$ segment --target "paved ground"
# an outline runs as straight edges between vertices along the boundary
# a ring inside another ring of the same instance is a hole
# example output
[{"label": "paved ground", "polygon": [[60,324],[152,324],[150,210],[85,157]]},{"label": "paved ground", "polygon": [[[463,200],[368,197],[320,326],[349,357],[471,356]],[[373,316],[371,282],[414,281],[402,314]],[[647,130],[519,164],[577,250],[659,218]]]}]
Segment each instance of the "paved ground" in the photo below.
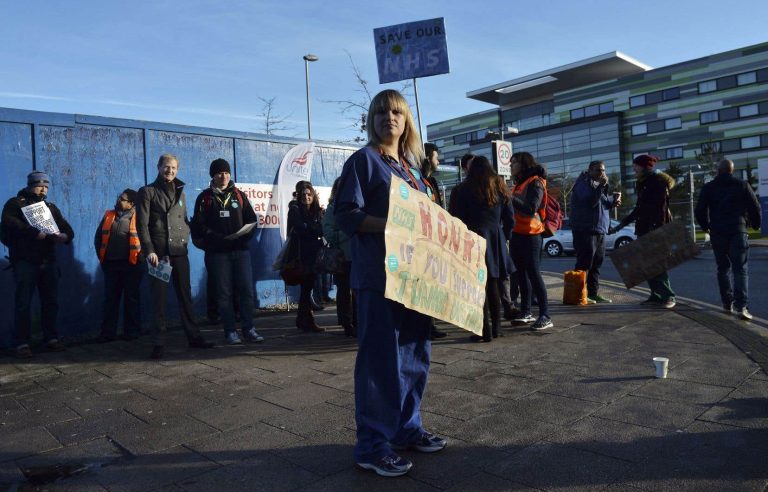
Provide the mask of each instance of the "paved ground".
[{"label": "paved ground", "polygon": [[[450,438],[449,448],[435,455],[406,455],[416,463],[408,477],[384,479],[353,469],[350,452],[354,439],[352,376],[356,345],[342,336],[332,312],[323,312],[319,321],[330,328],[326,334],[306,335],[295,330],[291,314],[259,317],[259,330],[268,340],[262,345],[189,352],[177,332],[162,363],[149,361],[150,340],[79,346],[60,354],[42,354],[27,364],[0,358],[0,490],[363,490],[664,490],[768,490],[768,340],[759,321],[751,331],[726,316],[701,310],[701,306],[681,305],[671,311],[637,306],[643,294],[610,287],[603,290],[618,302],[609,306],[568,307],[560,305],[561,283],[555,276],[547,278],[556,328],[542,335],[507,327],[506,336],[490,344],[471,344],[467,333],[444,325],[451,336],[434,344],[432,371],[422,413],[428,428]],[[668,380],[653,379],[652,356],[669,356],[672,366]]]}]

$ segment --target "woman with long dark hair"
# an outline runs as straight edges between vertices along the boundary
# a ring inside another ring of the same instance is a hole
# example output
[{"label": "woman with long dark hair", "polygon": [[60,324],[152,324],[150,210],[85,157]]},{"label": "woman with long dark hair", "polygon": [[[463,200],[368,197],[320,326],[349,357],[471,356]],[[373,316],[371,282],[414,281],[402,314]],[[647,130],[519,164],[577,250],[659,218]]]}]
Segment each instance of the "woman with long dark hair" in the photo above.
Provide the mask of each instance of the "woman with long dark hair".
[{"label": "woman with long dark hair", "polygon": [[[546,171],[529,152],[519,152],[512,155],[511,162],[514,187],[512,194],[512,201],[515,213],[515,224],[510,239],[510,250],[518,275],[521,297],[521,315],[514,322],[527,324],[532,322],[531,329],[535,331],[544,330],[554,326],[548,314],[548,303],[546,287],[540,272],[540,261],[542,244],[543,220],[545,216],[546,196]],[[533,318],[531,311],[531,291],[536,295],[539,307],[539,318]]]},{"label": "woman with long dark hair", "polygon": [[484,305],[483,328],[482,336],[474,335],[470,338],[474,341],[490,342],[494,338],[502,335],[500,331],[500,303],[499,278],[507,276],[512,270],[507,241],[514,224],[514,214],[508,189],[505,182],[496,174],[487,158],[483,156],[478,156],[473,159],[466,179],[461,187],[456,188],[452,197],[450,213],[464,222],[470,230],[486,239],[486,253],[485,258],[487,271],[486,296]]},{"label": "woman with long dark hair", "polygon": [[322,212],[316,191],[309,181],[302,181],[297,184],[294,194],[295,200],[290,203],[287,224],[288,230],[298,247],[298,252],[305,274],[302,280],[296,326],[303,331],[320,332],[326,331],[317,325],[314,318],[311,301],[311,294],[315,281],[314,267],[317,254],[322,246]]},{"label": "woman with long dark hair", "polygon": [[346,162],[341,175],[335,209],[337,223],[352,239],[352,270],[351,283],[356,295],[358,323],[357,330],[359,348],[355,368],[355,414],[357,426],[357,441],[353,456],[358,467],[389,477],[404,475],[411,469],[412,463],[392,450],[409,449],[429,453],[440,451],[447,445],[445,440],[425,431],[421,422],[420,405],[426,387],[430,360],[429,317],[384,297],[385,281],[385,245],[384,234],[388,212],[391,176],[401,177],[414,192],[426,192],[427,188],[416,165],[423,160],[423,148],[408,103],[398,91],[386,90],[373,97],[367,117],[368,144],[353,154]]}]

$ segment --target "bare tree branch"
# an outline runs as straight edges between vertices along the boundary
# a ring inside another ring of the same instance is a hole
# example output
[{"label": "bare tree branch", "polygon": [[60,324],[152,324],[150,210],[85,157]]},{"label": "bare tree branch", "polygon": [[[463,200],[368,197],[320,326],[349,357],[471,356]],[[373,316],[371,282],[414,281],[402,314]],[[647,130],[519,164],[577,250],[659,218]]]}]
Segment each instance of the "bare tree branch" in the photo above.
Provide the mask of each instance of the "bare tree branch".
[{"label": "bare tree branch", "polygon": [[[367,141],[367,115],[373,96],[369,82],[365,77],[362,71],[354,61],[351,54],[345,50],[345,52],[349,60],[357,86],[355,90],[355,98],[344,100],[325,100],[322,102],[336,104],[339,106],[339,113],[344,116],[350,118],[350,124],[346,127],[356,130],[359,134],[352,141],[357,143],[361,143]],[[404,96],[408,97],[413,84],[409,81],[404,81],[399,90]]]},{"label": "bare tree branch", "polygon": [[283,116],[276,113],[275,106],[276,96],[268,99],[259,97],[257,98],[263,103],[261,111],[261,115],[263,119],[262,126],[263,132],[267,135],[273,135],[282,132],[293,130],[295,129],[295,125],[286,124],[291,115],[291,114]]}]

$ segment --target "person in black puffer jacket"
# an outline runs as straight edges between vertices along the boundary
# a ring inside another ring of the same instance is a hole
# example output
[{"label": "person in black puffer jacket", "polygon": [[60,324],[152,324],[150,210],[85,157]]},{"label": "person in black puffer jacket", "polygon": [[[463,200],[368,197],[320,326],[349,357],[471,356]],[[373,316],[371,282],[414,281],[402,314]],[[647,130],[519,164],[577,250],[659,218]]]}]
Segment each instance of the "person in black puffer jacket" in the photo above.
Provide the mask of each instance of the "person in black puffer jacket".
[{"label": "person in black puffer jacket", "polygon": [[238,344],[243,343],[235,329],[235,312],[233,308],[233,297],[235,290],[239,296],[239,308],[243,337],[250,342],[262,342],[264,337],[260,336],[253,325],[254,293],[249,243],[255,232],[255,226],[250,231],[236,238],[226,239],[248,224],[256,224],[258,219],[248,199],[235,185],[231,178],[230,164],[222,158],[212,161],[209,171],[211,178],[210,187],[198,195],[195,204],[191,227],[193,242],[205,251],[208,274],[213,278],[214,290],[208,295],[216,295],[218,310],[222,317],[226,339],[229,344]]},{"label": "person in black puffer jacket", "polygon": [[312,310],[311,297],[312,289],[315,283],[315,262],[318,253],[323,244],[322,239],[323,235],[322,222],[323,214],[316,191],[308,181],[300,181],[297,185],[294,195],[296,200],[290,202],[287,223],[289,233],[298,246],[298,253],[305,273],[301,285],[300,297],[296,325],[300,330],[314,332],[321,332],[326,331],[316,324]]}]

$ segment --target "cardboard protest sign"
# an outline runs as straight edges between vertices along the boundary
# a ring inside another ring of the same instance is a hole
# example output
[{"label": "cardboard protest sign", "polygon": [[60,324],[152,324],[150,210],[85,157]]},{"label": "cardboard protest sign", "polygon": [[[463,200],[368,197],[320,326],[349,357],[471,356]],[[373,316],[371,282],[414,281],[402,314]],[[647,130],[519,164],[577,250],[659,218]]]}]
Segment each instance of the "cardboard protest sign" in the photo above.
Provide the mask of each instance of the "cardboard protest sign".
[{"label": "cardboard protest sign", "polygon": [[57,234],[60,232],[50,210],[44,200],[21,208],[22,211],[28,223],[33,227],[47,234]]},{"label": "cardboard protest sign", "polygon": [[385,236],[386,255],[385,260],[386,283],[385,297],[416,311],[450,323],[476,334],[482,334],[483,309],[487,272],[485,262],[485,239],[472,232],[460,221],[432,202],[428,195],[416,191],[400,178],[393,176],[391,181],[389,207]]},{"label": "cardboard protest sign", "polygon": [[700,250],[683,224],[678,221],[673,221],[641,237],[625,246],[614,250],[610,255],[612,261],[627,288],[631,288],[660,274],[698,255]]}]

